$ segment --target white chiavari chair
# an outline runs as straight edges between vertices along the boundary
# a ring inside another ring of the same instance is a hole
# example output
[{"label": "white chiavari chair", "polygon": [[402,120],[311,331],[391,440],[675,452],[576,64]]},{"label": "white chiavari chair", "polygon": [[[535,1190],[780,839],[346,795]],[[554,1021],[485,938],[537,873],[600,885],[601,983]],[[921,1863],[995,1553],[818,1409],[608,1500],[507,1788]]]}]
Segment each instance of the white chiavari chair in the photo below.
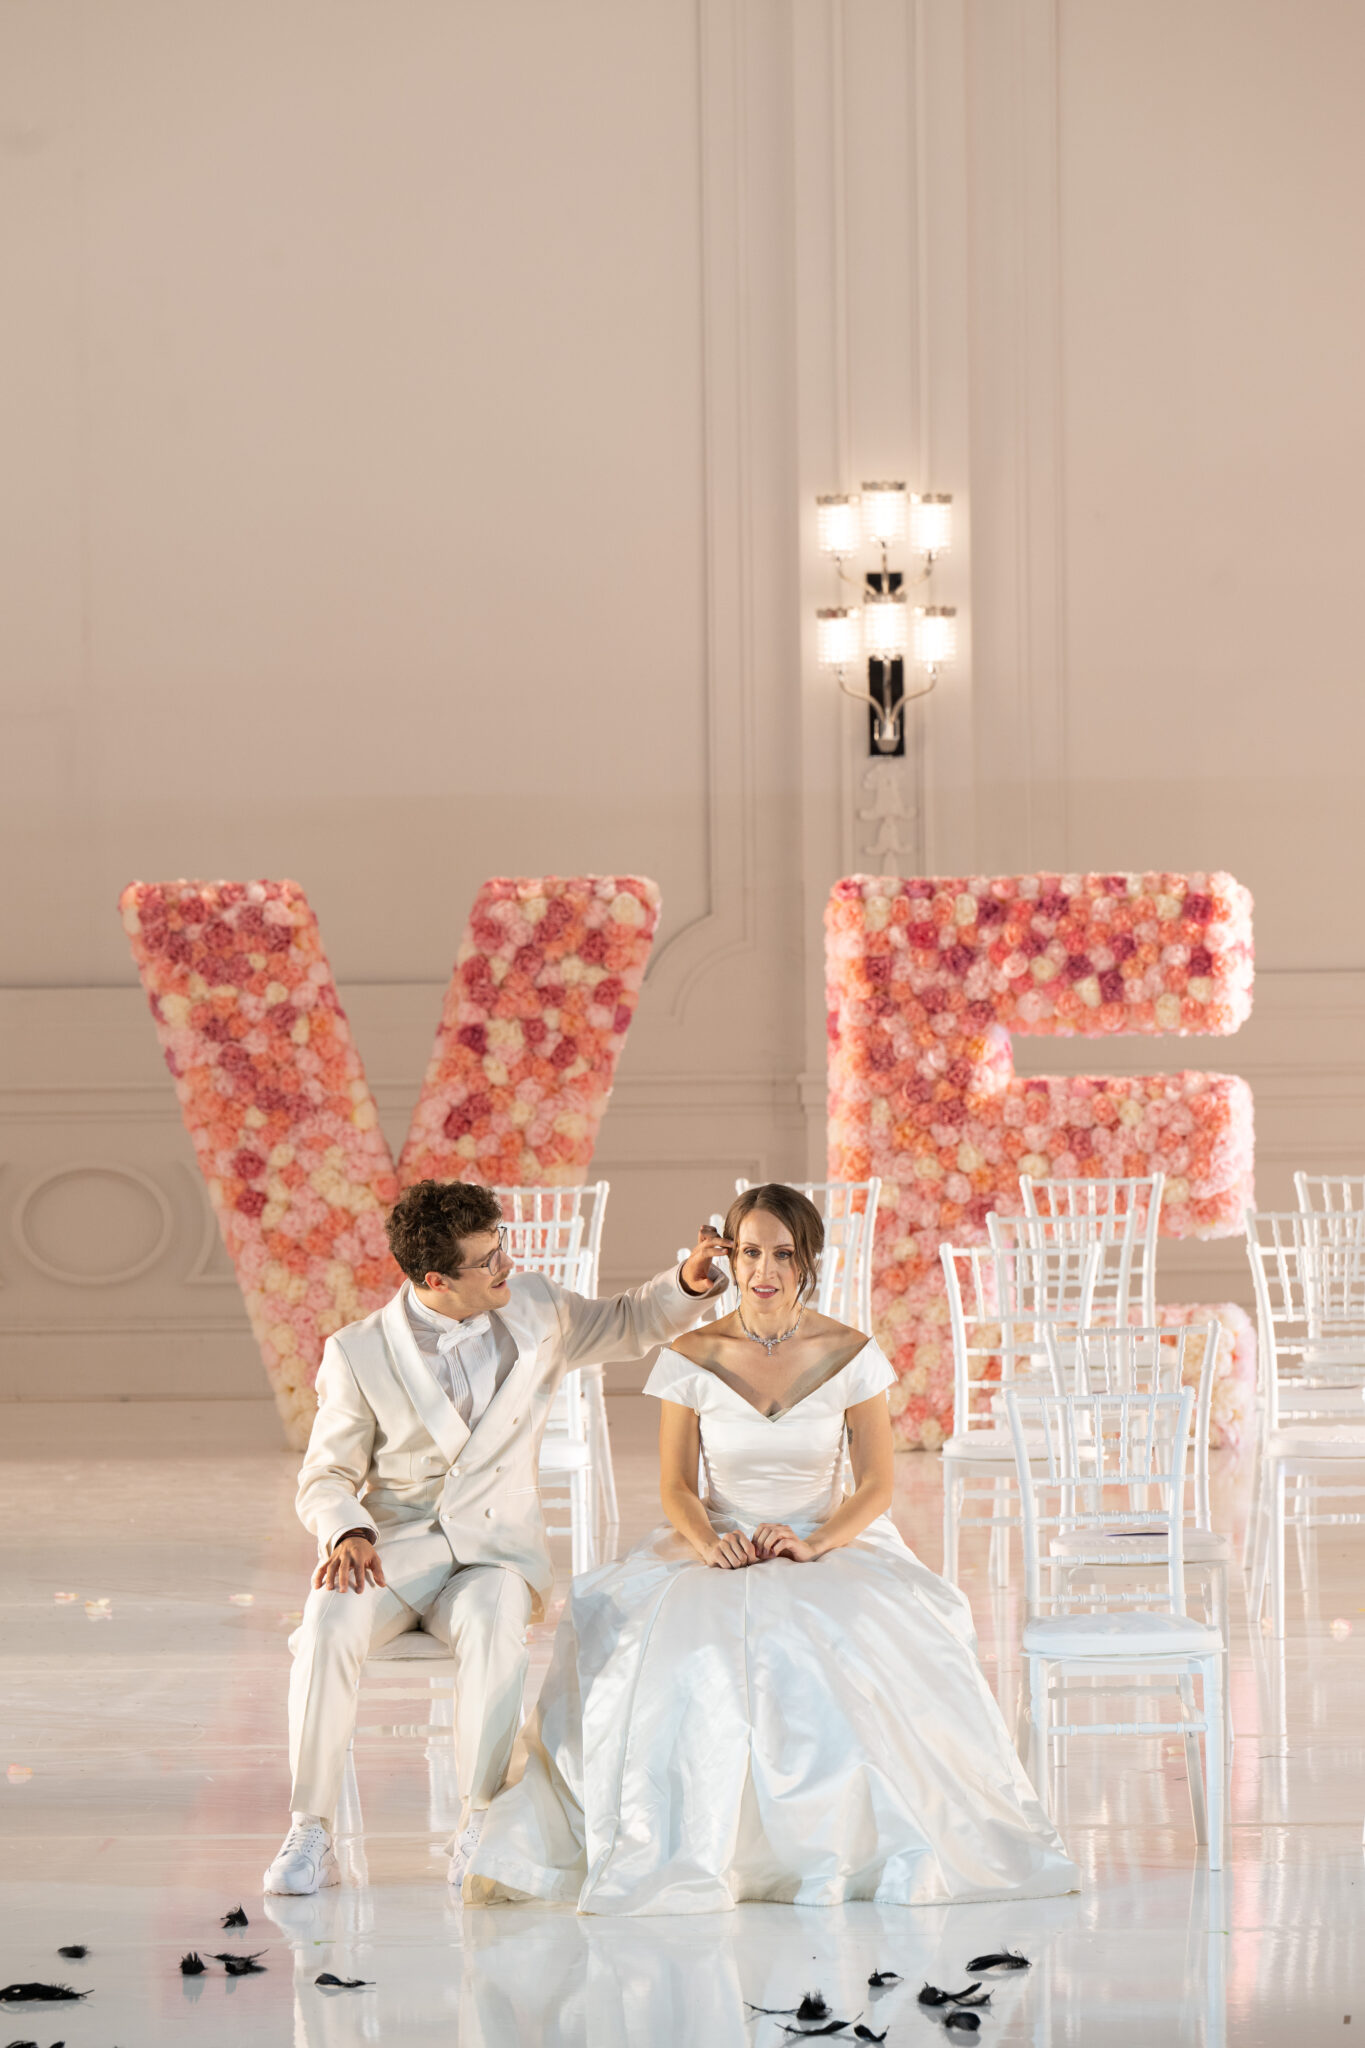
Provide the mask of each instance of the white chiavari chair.
[{"label": "white chiavari chair", "polygon": [[1258,1484],[1251,1531],[1249,1609],[1255,1626],[1269,1590],[1272,1637],[1279,1641],[1286,1634],[1285,1535],[1287,1522],[1296,1529],[1301,1577],[1307,1585],[1306,1542],[1315,1528],[1361,1525],[1365,1517],[1356,1506],[1343,1509],[1340,1503],[1365,1499],[1365,1376],[1340,1358],[1324,1357],[1313,1336],[1312,1296],[1330,1290],[1330,1274],[1340,1264],[1354,1265],[1359,1248],[1334,1242],[1316,1227],[1322,1219],[1299,1212],[1259,1212],[1247,1209],[1246,1236],[1257,1308],[1259,1389],[1261,1401]]},{"label": "white chiavari chair", "polygon": [[[1220,1332],[1217,1320],[1181,1327],[1092,1327],[1069,1333],[1064,1347],[1051,1327],[1046,1333],[1056,1381],[1064,1392],[1078,1394],[1175,1394],[1188,1384],[1195,1387],[1194,1421],[1186,1499],[1183,1549],[1187,1588],[1192,1579],[1200,1584],[1205,1618],[1218,1627],[1223,1644],[1223,1692],[1229,1753],[1231,1744],[1229,1571],[1234,1557],[1231,1535],[1213,1528],[1209,1479],[1211,1408]],[[1070,1568],[1082,1557],[1088,1569],[1122,1572],[1131,1580],[1168,1564],[1160,1526],[1138,1527],[1117,1525],[1107,1531],[1054,1535],[1049,1544],[1049,1558],[1059,1567]]]},{"label": "white chiavari chair", "polygon": [[[1022,1507],[1028,1615],[1021,1645],[1027,1672],[1029,1747],[1034,1786],[1050,1811],[1053,1748],[1079,1735],[1183,1738],[1196,1836],[1214,1870],[1222,1867],[1225,1796],[1223,1645],[1218,1628],[1186,1614],[1184,1573],[1185,1477],[1196,1395],[1190,1386],[1178,1394],[1028,1395],[1015,1386],[1005,1392]],[[1072,1574],[1045,1574],[1044,1540],[1075,1537],[1111,1541],[1114,1527],[1160,1528],[1165,1558],[1164,1583],[1148,1586],[1143,1608],[1117,1596],[1111,1574],[1095,1573],[1076,1591]],[[1104,1722],[1064,1717],[1084,1701],[1116,1695],[1141,1698],[1172,1693],[1180,1695],[1180,1718]],[[1202,1770],[1198,1744],[1202,1733],[1208,1770]]]},{"label": "white chiavari chair", "polygon": [[[365,1707],[382,1700],[389,1711],[400,1702],[425,1702],[431,1825],[441,1831],[455,1828],[459,1799],[451,1733],[456,1666],[445,1644],[417,1628],[368,1653],[361,1672],[361,1699]],[[573,1572],[585,1571],[597,1560],[592,1501],[593,1458],[581,1370],[567,1374],[556,1395],[540,1453],[539,1477],[542,1496],[568,1503],[567,1524],[545,1523],[549,1533],[570,1534]],[[575,1189],[501,1189],[495,1190],[501,1200],[510,1256],[517,1267],[541,1272],[564,1286],[584,1292],[584,1251],[591,1232],[591,1216],[570,1199],[586,1191]],[[363,1824],[353,1744],[348,1750],[338,1811],[338,1835],[359,1835]],[[598,1236],[606,1183],[589,1192],[598,1196]]]},{"label": "white chiavari chair", "polygon": [[1365,1367],[1365,1179],[1352,1176],[1310,1176],[1296,1172],[1294,1179],[1299,1212],[1306,1217],[1311,1243],[1322,1255],[1308,1266],[1305,1276],[1305,1303],[1309,1326],[1309,1343],[1304,1355],[1306,1365]]},{"label": "white chiavari chair", "polygon": [[1095,1314],[1098,1320],[1111,1315],[1116,1323],[1127,1322],[1134,1307],[1143,1326],[1156,1325],[1156,1271],[1157,1241],[1164,1176],[1158,1173],[1143,1178],[1036,1178],[1020,1175],[1020,1186],[1026,1218],[1085,1219],[1104,1250],[1095,1290]]},{"label": "white chiavari chair", "polygon": [[1020,1525],[1013,1503],[1014,1445],[1001,1405],[1002,1393],[1018,1379],[1039,1378],[1053,1385],[1045,1333],[1050,1324],[1070,1330],[1088,1323],[1100,1254],[1097,1246],[1079,1236],[1073,1241],[1059,1239],[1042,1246],[941,1246],[940,1255],[945,1275],[954,1366],[953,1431],[942,1447],[944,1500],[943,1576],[958,1582],[960,1529],[971,1526],[990,1528],[989,1576],[996,1586],[1008,1583],[1010,1530]]},{"label": "white chiavari chair", "polygon": [[[560,1187],[495,1186],[507,1223],[541,1225],[558,1232],[577,1217],[581,1224],[578,1276],[566,1284],[590,1298],[598,1294],[601,1247],[610,1183],[602,1179],[594,1183]],[[581,1397],[592,1464],[592,1480],[597,1510],[608,1530],[620,1525],[607,1415],[604,1369],[600,1363],[590,1362],[576,1369],[577,1392],[570,1386],[556,1402],[550,1425],[563,1435],[569,1428],[568,1404]]]},{"label": "white chiavari chair", "polygon": [[1358,1218],[1365,1226],[1365,1175],[1311,1175],[1297,1171],[1293,1177],[1297,1205],[1301,1213],[1332,1215]]}]

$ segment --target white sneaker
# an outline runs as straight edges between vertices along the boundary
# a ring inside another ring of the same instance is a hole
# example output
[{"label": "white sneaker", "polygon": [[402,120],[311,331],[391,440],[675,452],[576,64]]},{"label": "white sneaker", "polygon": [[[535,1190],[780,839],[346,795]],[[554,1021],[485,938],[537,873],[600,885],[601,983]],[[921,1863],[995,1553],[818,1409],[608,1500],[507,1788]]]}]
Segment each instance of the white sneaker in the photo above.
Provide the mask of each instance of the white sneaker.
[{"label": "white sneaker", "polygon": [[472,1813],[465,1829],[457,1842],[449,1864],[448,1883],[457,1890],[461,1888],[470,1863],[477,1850],[486,1816],[486,1810],[479,1810]]},{"label": "white sneaker", "polygon": [[276,1857],[264,1875],[263,1888],[266,1893],[298,1895],[311,1895],[321,1888],[339,1885],[340,1875],[328,1831],[319,1821],[292,1824]]}]

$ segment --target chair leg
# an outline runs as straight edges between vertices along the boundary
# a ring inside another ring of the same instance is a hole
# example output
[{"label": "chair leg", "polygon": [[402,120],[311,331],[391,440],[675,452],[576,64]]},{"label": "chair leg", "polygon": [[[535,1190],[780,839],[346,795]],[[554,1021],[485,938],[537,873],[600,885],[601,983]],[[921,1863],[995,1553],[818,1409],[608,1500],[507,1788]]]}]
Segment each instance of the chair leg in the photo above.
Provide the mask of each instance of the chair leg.
[{"label": "chair leg", "polygon": [[569,1486],[571,1538],[571,1565],[574,1576],[592,1569],[596,1562],[596,1546],[593,1522],[590,1472],[576,1471],[571,1473]]},{"label": "chair leg", "polygon": [[1224,1861],[1225,1814],[1228,1789],[1223,1737],[1227,1711],[1225,1701],[1225,1657],[1221,1655],[1203,1660],[1203,1702],[1206,1727],[1205,1750],[1207,1762],[1208,1838],[1209,1868],[1220,1871]]},{"label": "chair leg", "polygon": [[1274,1477],[1273,1505],[1269,1534],[1270,1556],[1272,1635],[1277,1640],[1283,1640],[1285,1633],[1285,1507],[1286,1477],[1283,1464],[1277,1462]]},{"label": "chair leg", "polygon": [[943,1464],[944,1515],[942,1576],[952,1584],[957,1586],[959,1575],[958,1540],[959,1477],[946,1459]]},{"label": "chair leg", "polygon": [[1306,1516],[1310,1509],[1309,1484],[1304,1475],[1298,1473],[1295,1477],[1291,1498],[1286,1502],[1289,1516],[1293,1523],[1301,1593],[1306,1603],[1310,1604],[1310,1560],[1313,1532],[1306,1527]]},{"label": "chair leg", "polygon": [[347,1748],[336,1819],[336,1832],[338,1836],[360,1835],[363,1831],[363,1817],[354,1762],[354,1738]]},{"label": "chair leg", "polygon": [[1028,1659],[1028,1678],[1030,1698],[1030,1774],[1043,1811],[1051,1817],[1051,1810],[1048,1666],[1042,1658],[1034,1656]]},{"label": "chair leg", "polygon": [[1230,1604],[1227,1566],[1217,1563],[1210,1568],[1210,1598],[1214,1623],[1218,1627],[1222,1643],[1221,1663],[1222,1671],[1223,1733],[1226,1766],[1230,1766],[1235,1738],[1231,1715],[1230,1660]]},{"label": "chair leg", "polygon": [[[1197,1843],[1202,1846],[1208,1843],[1209,1838],[1203,1766],[1200,1752],[1198,1732],[1188,1729],[1183,1737],[1190,1797]],[[1179,1681],[1180,1695],[1188,1716],[1195,1714],[1194,1685],[1191,1676],[1182,1676]],[[1207,1675],[1207,1662],[1202,1667]]]},{"label": "chair leg", "polygon": [[1009,1512],[1010,1483],[1007,1478],[1000,1476],[993,1481],[989,1569],[992,1584],[1002,1588],[1008,1586],[1010,1575],[1010,1530],[1004,1518]]},{"label": "chair leg", "polygon": [[619,1526],[620,1516],[614,1477],[605,1394],[603,1369],[598,1366],[584,1370],[583,1384],[588,1416],[588,1432],[603,1519],[610,1529]]},{"label": "chair leg", "polygon": [[1252,1628],[1258,1627],[1266,1596],[1269,1562],[1271,1507],[1270,1496],[1274,1483],[1274,1470],[1268,1463],[1262,1465],[1255,1500],[1250,1548],[1250,1563],[1248,1593],[1248,1615]]}]

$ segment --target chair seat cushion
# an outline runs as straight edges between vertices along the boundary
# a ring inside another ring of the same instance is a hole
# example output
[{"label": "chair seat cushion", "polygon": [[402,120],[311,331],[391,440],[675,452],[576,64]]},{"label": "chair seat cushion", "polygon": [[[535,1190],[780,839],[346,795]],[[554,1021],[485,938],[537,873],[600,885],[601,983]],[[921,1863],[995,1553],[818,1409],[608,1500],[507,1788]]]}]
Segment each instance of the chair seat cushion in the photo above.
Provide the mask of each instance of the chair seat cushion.
[{"label": "chair seat cushion", "polygon": [[1304,1348],[1303,1363],[1309,1367],[1329,1366],[1352,1367],[1365,1367],[1365,1337],[1357,1335],[1347,1339],[1327,1339],[1312,1341]]},{"label": "chair seat cushion", "polygon": [[1365,1459],[1365,1427],[1331,1426],[1295,1429],[1283,1428],[1272,1431],[1266,1442],[1265,1453],[1267,1457],[1277,1459],[1293,1458],[1350,1460]]},{"label": "chair seat cushion", "polygon": [[[1014,1461],[1014,1447],[1012,1435],[1007,1427],[1002,1429],[986,1428],[971,1430],[948,1438],[942,1446],[942,1456],[958,1459],[979,1459],[983,1461]],[[1025,1430],[1025,1445],[1028,1453],[1041,1459],[1045,1454],[1045,1446],[1041,1431]]]},{"label": "chair seat cushion", "polygon": [[1223,1646],[1219,1628],[1195,1619],[1170,1614],[1131,1612],[1061,1615],[1029,1619],[1023,1631],[1024,1653],[1091,1658],[1220,1654]]},{"label": "chair seat cushion", "polygon": [[1277,1405],[1282,1419],[1316,1415],[1331,1415],[1356,1420],[1365,1416],[1365,1384],[1317,1386],[1290,1385],[1279,1388],[1277,1395]]},{"label": "chair seat cushion", "polygon": [[[1099,1555],[1102,1562],[1114,1564],[1164,1562],[1167,1555],[1166,1531],[1160,1527],[1150,1528],[1077,1530],[1054,1536],[1049,1543],[1050,1554],[1061,1557]],[[1186,1527],[1183,1537],[1183,1553],[1187,1564],[1229,1562],[1232,1555],[1232,1539],[1224,1532]]]},{"label": "chair seat cushion", "polygon": [[563,1473],[585,1470],[591,1465],[591,1452],[586,1444],[574,1439],[547,1437],[542,1442],[539,1458],[539,1468],[542,1473]]}]

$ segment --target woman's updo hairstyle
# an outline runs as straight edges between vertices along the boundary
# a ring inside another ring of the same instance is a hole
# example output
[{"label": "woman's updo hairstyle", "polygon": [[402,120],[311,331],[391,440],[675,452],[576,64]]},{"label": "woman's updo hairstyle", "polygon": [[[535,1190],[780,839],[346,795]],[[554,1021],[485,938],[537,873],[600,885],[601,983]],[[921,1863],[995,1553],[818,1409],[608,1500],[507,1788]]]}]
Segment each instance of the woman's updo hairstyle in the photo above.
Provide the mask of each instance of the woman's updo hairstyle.
[{"label": "woman's updo hairstyle", "polygon": [[740,1226],[753,1212],[761,1210],[773,1215],[786,1229],[791,1237],[798,1280],[798,1300],[804,1304],[815,1291],[819,1274],[819,1260],[824,1244],[824,1225],[819,1211],[806,1195],[785,1184],[769,1183],[750,1187],[736,1197],[726,1214],[723,1234],[734,1246],[731,1259],[736,1271]]}]

